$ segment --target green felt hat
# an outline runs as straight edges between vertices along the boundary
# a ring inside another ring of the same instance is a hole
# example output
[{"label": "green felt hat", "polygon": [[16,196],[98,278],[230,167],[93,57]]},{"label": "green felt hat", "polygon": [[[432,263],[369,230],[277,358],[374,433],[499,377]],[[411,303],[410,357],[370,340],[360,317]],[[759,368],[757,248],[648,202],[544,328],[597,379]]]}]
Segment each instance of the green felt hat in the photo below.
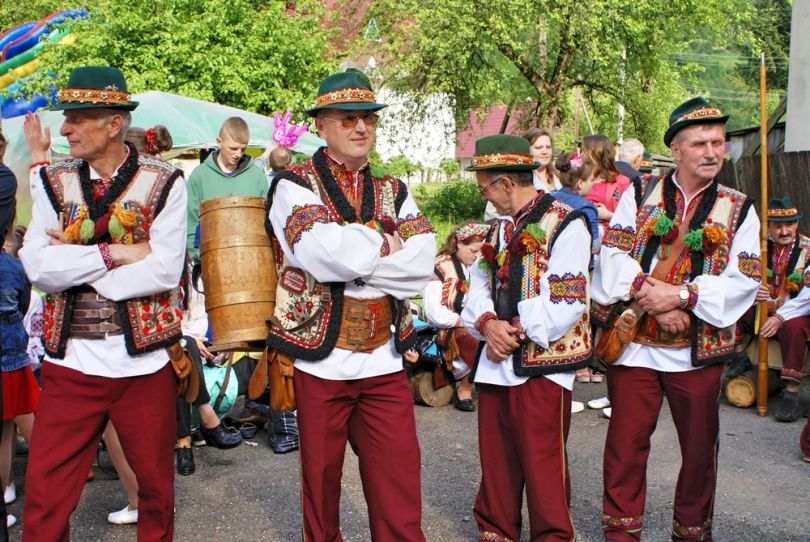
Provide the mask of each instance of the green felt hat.
[{"label": "green felt hat", "polygon": [[768,203],[768,222],[790,222],[797,221],[803,217],[803,213],[796,208],[788,197],[778,198],[771,198]]},{"label": "green felt hat", "polygon": [[472,159],[472,165],[467,167],[466,171],[491,170],[516,171],[532,171],[542,164],[535,162],[530,152],[530,145],[527,139],[517,136],[501,134],[483,137],[477,140],[475,146],[475,154]]},{"label": "green felt hat", "polygon": [[642,158],[639,168],[639,172],[644,173],[652,173],[654,166],[652,155],[650,152],[644,152]]},{"label": "green felt hat", "polygon": [[331,109],[355,111],[375,111],[387,107],[387,104],[378,103],[370,81],[364,73],[354,68],[328,76],[320,84],[317,97],[312,108],[305,110],[306,114],[312,117],[317,116],[318,112],[325,109]]},{"label": "green felt hat", "polygon": [[70,72],[69,79],[66,87],[59,90],[56,101],[49,109],[54,110],[73,110],[80,109],[101,108],[131,111],[138,107],[138,102],[131,100],[131,95],[128,91],[125,77],[119,69],[107,66],[85,66],[75,68]]},{"label": "green felt hat", "polygon": [[725,124],[730,116],[724,114],[716,107],[711,105],[705,98],[699,96],[690,99],[678,106],[671,114],[669,120],[669,127],[664,136],[664,143],[668,148],[672,140],[678,131],[688,126],[696,124],[721,123]]}]

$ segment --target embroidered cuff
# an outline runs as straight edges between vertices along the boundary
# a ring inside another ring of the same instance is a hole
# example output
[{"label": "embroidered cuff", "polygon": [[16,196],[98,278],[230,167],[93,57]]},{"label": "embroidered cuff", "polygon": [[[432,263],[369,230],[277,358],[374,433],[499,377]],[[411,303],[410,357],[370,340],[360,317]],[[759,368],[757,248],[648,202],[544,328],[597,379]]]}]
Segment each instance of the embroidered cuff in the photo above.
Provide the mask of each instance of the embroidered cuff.
[{"label": "embroidered cuff", "polygon": [[633,281],[630,288],[629,295],[630,299],[633,299],[638,291],[640,290],[644,283],[648,274],[644,273],[638,273],[636,277]]},{"label": "embroidered cuff", "polygon": [[29,167],[29,169],[33,169],[40,166],[47,166],[51,164],[52,163],[48,160],[43,160],[45,161],[32,162]]},{"label": "embroidered cuff", "polygon": [[497,315],[493,312],[489,311],[484,313],[478,317],[474,323],[474,327],[482,337],[485,335],[483,330],[486,323],[491,320],[497,320]]},{"label": "embroidered cuff", "polygon": [[686,285],[688,292],[689,296],[685,308],[684,306],[685,310],[693,310],[697,304],[699,292],[699,286],[693,283],[689,283]]},{"label": "embroidered cuff", "polygon": [[389,255],[390,253],[390,245],[387,238],[383,235],[382,236],[382,244],[379,251],[380,257],[384,257]]},{"label": "embroidered cuff", "polygon": [[109,245],[106,243],[102,243],[97,246],[102,257],[107,270],[112,270],[117,266],[110,253]]}]

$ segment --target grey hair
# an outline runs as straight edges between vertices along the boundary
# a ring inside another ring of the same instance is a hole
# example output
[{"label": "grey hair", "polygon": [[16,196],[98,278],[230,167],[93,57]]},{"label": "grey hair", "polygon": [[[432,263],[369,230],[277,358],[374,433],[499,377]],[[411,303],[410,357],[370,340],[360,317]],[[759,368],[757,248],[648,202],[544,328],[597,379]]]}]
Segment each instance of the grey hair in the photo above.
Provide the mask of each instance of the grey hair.
[{"label": "grey hair", "polygon": [[644,153],[645,149],[640,140],[636,139],[627,139],[620,145],[618,152],[618,159],[624,161],[630,161],[638,157],[642,157]]},{"label": "grey hair", "polygon": [[98,110],[99,114],[98,128],[102,127],[108,120],[112,116],[117,115],[121,117],[122,123],[121,138],[123,139],[127,131],[131,127],[132,121],[132,114],[128,111],[102,108]]}]

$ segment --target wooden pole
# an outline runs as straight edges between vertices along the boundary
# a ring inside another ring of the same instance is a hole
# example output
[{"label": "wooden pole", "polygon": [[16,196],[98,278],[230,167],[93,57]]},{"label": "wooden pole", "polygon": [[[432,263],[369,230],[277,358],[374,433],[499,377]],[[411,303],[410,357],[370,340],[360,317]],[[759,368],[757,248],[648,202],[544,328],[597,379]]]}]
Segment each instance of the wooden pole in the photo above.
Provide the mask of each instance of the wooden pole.
[{"label": "wooden pole", "polygon": [[[768,191],[768,166],[767,143],[768,132],[767,124],[766,83],[766,75],[764,54],[762,52],[760,66],[760,81],[761,157],[761,210],[760,214],[761,220],[760,238],[761,248],[761,284],[765,284],[767,280],[768,259],[767,248],[767,213]],[[758,338],[757,389],[757,412],[759,416],[767,415],[768,399],[768,340],[760,334]],[[759,302],[758,312],[759,328],[760,330],[768,317],[767,301]]]}]

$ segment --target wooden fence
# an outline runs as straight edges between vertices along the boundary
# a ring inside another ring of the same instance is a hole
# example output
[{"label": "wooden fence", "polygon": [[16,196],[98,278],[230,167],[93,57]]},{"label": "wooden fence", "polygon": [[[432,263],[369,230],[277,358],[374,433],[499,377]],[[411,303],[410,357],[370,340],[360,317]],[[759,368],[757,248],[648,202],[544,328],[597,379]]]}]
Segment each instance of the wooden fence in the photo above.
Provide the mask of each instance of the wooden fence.
[{"label": "wooden fence", "polygon": [[[768,189],[769,198],[776,197],[789,197],[797,209],[804,212],[805,220],[810,217],[810,151],[769,154],[768,159],[769,180]],[[761,159],[760,155],[741,157],[735,162],[727,160],[720,174],[720,182],[733,187],[755,198],[756,212],[760,211],[761,193],[760,189]],[[810,228],[800,225],[800,231],[806,234],[810,232]]]}]

